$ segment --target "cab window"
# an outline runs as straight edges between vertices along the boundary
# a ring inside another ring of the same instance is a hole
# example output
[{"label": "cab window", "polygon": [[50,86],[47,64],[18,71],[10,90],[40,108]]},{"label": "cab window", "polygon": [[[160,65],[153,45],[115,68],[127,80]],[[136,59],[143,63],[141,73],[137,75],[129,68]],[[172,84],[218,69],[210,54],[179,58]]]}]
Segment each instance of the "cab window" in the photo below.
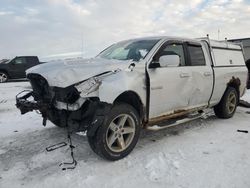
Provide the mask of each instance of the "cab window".
[{"label": "cab window", "polygon": [[170,55],[178,55],[180,58],[180,65],[178,66],[185,66],[186,64],[185,60],[184,49],[182,44],[174,43],[166,45],[163,49],[161,49],[158,55],[159,59],[161,56]]},{"label": "cab window", "polygon": [[190,62],[191,66],[202,66],[206,64],[204,54],[201,46],[192,45],[188,45],[188,49],[190,56]]},{"label": "cab window", "polygon": [[25,58],[16,58],[15,60],[14,58],[13,64],[17,64],[15,65],[21,64],[25,64],[26,62]]}]

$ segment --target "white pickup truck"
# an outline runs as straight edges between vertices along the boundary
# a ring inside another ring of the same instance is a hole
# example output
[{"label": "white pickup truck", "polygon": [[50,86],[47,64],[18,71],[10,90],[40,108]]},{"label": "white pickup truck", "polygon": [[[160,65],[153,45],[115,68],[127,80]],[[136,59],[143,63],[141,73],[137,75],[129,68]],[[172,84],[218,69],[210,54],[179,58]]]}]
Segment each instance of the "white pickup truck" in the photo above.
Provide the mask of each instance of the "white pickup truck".
[{"label": "white pickup truck", "polygon": [[211,41],[207,38],[193,40],[192,39],[167,37],[150,37],[123,41],[115,44],[102,51],[97,57],[87,60],[65,61],[44,64],[33,67],[26,72],[34,91],[18,95],[16,103],[22,114],[34,110],[40,110],[45,124],[47,119],[60,127],[68,127],[70,131],[87,131],[88,142],[95,153],[109,160],[117,160],[123,158],[131,152],[137,143],[141,129],[158,130],[198,118],[202,116],[205,109],[213,108],[216,115],[220,118],[230,118],[234,115],[239,99],[245,92],[248,72],[245,64],[241,47],[227,42]]}]

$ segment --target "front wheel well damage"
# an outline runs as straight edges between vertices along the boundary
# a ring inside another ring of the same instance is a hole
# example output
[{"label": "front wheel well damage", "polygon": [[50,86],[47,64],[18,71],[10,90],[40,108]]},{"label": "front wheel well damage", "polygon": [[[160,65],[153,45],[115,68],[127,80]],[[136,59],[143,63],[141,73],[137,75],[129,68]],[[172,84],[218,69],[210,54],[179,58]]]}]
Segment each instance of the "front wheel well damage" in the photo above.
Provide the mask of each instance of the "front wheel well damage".
[{"label": "front wheel well damage", "polygon": [[145,117],[144,113],[145,109],[144,108],[141,100],[137,93],[136,93],[132,91],[125,91],[116,98],[113,104],[116,105],[114,104],[121,103],[125,103],[131,105],[138,113],[139,114],[141,123],[145,121]]}]

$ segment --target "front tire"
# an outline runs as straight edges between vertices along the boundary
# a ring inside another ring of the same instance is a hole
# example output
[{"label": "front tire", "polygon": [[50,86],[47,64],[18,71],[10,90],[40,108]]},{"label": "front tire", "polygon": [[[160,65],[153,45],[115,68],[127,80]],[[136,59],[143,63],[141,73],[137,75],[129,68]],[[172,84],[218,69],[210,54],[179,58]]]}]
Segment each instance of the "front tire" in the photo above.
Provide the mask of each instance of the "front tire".
[{"label": "front tire", "polygon": [[138,112],[130,105],[126,104],[117,104],[112,108],[110,112],[105,119],[103,124],[97,130],[95,135],[91,137],[88,137],[88,141],[91,148],[95,153],[104,158],[112,161],[121,159],[128,155],[132,151],[136,145],[140,134],[141,127]]},{"label": "front tire", "polygon": [[236,110],[239,100],[239,98],[238,93],[234,87],[228,87],[225,92],[219,104],[217,104],[214,108],[215,115],[220,118],[226,119],[231,118],[234,114]]},{"label": "front tire", "polygon": [[2,83],[7,82],[9,78],[7,74],[4,72],[0,71],[0,83]]}]

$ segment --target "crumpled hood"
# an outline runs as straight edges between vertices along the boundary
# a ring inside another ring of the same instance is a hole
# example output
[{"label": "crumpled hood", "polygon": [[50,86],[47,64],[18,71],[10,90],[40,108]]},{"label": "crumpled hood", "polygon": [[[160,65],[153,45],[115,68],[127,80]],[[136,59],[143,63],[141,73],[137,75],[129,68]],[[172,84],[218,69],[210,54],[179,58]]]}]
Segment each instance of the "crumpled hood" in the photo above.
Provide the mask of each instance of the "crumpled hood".
[{"label": "crumpled hood", "polygon": [[38,74],[45,78],[50,86],[62,87],[63,88],[87,79],[96,75],[109,71],[113,71],[119,69],[123,70],[127,68],[131,63],[131,61],[110,60],[98,58],[94,58],[90,59],[62,60],[54,62],[50,62],[45,64],[38,65],[27,70],[26,73],[27,75],[31,73]]}]

